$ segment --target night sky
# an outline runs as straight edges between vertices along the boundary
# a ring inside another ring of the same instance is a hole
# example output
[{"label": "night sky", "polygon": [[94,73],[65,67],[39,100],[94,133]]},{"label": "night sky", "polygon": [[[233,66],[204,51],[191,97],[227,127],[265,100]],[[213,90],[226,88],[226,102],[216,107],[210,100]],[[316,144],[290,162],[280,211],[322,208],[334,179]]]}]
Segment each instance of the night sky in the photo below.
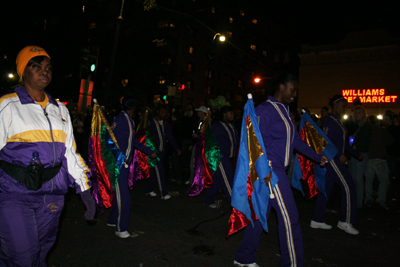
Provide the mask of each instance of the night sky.
[{"label": "night sky", "polygon": [[[386,29],[388,33],[398,37],[400,32],[398,14],[400,10],[398,1],[350,1],[338,0],[334,1],[320,0],[307,1],[303,0],[257,1],[253,0],[247,0],[245,5],[253,7],[272,27],[265,29],[265,33],[271,30],[285,47],[290,47],[291,51],[299,52],[302,44],[316,45],[337,43],[345,37],[348,32],[375,29]],[[93,7],[104,7],[103,15],[105,21],[113,21],[118,16],[121,1],[105,0],[93,0],[79,1],[75,0],[29,1],[13,0],[15,1],[2,1],[0,5],[0,52],[9,56],[9,64],[13,64],[17,53],[26,45],[37,45],[42,46],[52,55],[52,51],[58,51],[57,58],[57,68],[61,68],[66,60],[71,65],[79,65],[76,55],[76,51],[85,46],[87,41],[85,31],[73,30],[87,28],[89,21],[85,21],[85,14],[81,14],[83,4],[88,10]],[[138,1],[125,1],[124,19],[141,14],[146,14]],[[173,2],[176,9],[180,9],[180,3],[192,0],[157,0],[158,5]],[[212,5],[221,6],[227,3],[238,3],[238,0],[224,1],[214,0]],[[104,36],[110,39],[110,45],[113,41],[113,36]],[[140,20],[135,22],[140,28]],[[53,81],[57,80],[56,73]],[[46,32],[42,31],[46,26]],[[135,13],[131,11],[135,8]]]}]

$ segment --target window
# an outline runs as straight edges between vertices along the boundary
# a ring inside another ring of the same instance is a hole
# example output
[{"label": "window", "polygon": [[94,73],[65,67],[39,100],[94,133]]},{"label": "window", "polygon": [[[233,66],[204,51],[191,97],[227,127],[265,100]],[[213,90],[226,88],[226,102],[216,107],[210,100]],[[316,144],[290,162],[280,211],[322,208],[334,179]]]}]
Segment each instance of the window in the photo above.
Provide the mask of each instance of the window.
[{"label": "window", "polygon": [[242,88],[243,86],[242,81],[240,80],[238,80],[238,87]]},{"label": "window", "polygon": [[161,65],[171,65],[172,61],[172,59],[168,57],[169,58],[165,58],[161,63]]},{"label": "window", "polygon": [[257,19],[253,19],[252,22],[253,24],[257,24]]},{"label": "window", "polygon": [[227,31],[227,35],[228,37],[232,37],[232,32],[231,31]]},{"label": "window", "polygon": [[121,82],[121,83],[123,87],[127,87],[128,81],[128,79],[123,79]]},{"label": "window", "polygon": [[245,12],[242,10],[240,10],[240,14],[241,16],[245,16]]},{"label": "window", "polygon": [[187,81],[186,84],[186,89],[192,89],[192,81]]},{"label": "window", "polygon": [[233,18],[231,17],[229,17],[229,21],[232,25],[233,21]]},{"label": "window", "polygon": [[189,54],[194,54],[194,47],[193,46],[189,46]]},{"label": "window", "polygon": [[206,70],[206,75],[208,78],[212,78],[213,76],[213,71],[211,70]]},{"label": "window", "polygon": [[256,45],[252,44],[250,45],[250,49],[254,50],[255,52],[256,50]]},{"label": "window", "polygon": [[88,28],[91,29],[95,29],[96,28],[96,24],[94,23],[90,23]]},{"label": "window", "polygon": [[170,23],[169,26],[169,27],[174,28],[175,28],[175,24],[174,23]]},{"label": "window", "polygon": [[186,69],[190,72],[193,72],[194,71],[194,67],[192,63],[188,63],[188,69]]},{"label": "window", "polygon": [[215,7],[211,7],[211,13],[215,13]]},{"label": "window", "polygon": [[267,51],[265,49],[263,52],[263,56],[267,56]]},{"label": "window", "polygon": [[162,76],[160,76],[159,79],[159,84],[165,84],[166,82],[165,78]]}]

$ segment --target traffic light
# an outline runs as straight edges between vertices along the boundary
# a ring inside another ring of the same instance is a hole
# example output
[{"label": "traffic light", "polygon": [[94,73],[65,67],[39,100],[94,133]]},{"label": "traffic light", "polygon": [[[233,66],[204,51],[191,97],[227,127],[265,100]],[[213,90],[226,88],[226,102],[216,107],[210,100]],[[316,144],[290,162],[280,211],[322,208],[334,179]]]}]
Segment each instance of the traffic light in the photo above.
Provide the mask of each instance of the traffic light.
[{"label": "traffic light", "polygon": [[178,88],[181,92],[182,91],[185,89],[185,84],[182,84],[178,83]]},{"label": "traffic light", "polygon": [[81,74],[93,74],[96,72],[98,63],[99,47],[85,47],[85,48],[81,50],[82,54],[80,66],[80,70]]},{"label": "traffic light", "polygon": [[164,101],[167,100],[167,95],[164,95],[163,98]]}]

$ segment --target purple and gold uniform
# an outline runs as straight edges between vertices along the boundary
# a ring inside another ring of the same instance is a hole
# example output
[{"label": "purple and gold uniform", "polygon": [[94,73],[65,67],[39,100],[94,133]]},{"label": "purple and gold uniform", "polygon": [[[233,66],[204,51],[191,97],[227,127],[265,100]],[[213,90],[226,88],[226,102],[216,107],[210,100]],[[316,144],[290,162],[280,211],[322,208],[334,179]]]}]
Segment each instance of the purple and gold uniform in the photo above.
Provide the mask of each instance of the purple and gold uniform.
[{"label": "purple and gold uniform", "polygon": [[154,117],[150,122],[151,127],[153,131],[154,143],[155,147],[158,148],[159,152],[158,157],[161,159],[155,167],[150,169],[150,176],[146,184],[145,189],[146,194],[154,191],[154,188],[157,180],[159,185],[159,189],[163,197],[169,194],[167,193],[165,182],[164,165],[163,161],[165,156],[166,142],[170,142],[174,149],[178,150],[178,147],[172,133],[170,126],[166,120],[159,121]]},{"label": "purple and gold uniform", "polygon": [[70,115],[65,105],[55,100],[45,92],[45,102],[35,102],[22,86],[18,86],[14,91],[5,95],[0,98],[0,125],[1,129],[0,142],[0,160],[5,164],[13,164],[23,167],[29,166],[33,151],[38,153],[44,168],[54,167],[62,163],[61,169],[52,179],[42,184],[40,190],[29,190],[25,185],[9,175],[2,169],[0,169],[0,237],[1,243],[0,266],[46,266],[46,256],[56,239],[60,215],[64,205],[64,196],[68,191],[68,187],[74,187],[77,193],[84,192],[90,189],[90,183],[88,178],[89,170],[76,149]]},{"label": "purple and gold uniform", "polygon": [[[116,231],[121,232],[127,231],[129,226],[129,221],[131,206],[131,198],[129,192],[128,178],[130,169],[123,166],[120,171],[117,184],[114,192],[113,193],[113,202],[110,214],[108,220],[108,224],[116,225]],[[133,158],[134,149],[136,148],[148,155],[152,155],[153,151],[138,141],[135,136],[135,123],[125,111],[122,111],[114,120],[112,127],[112,129],[121,151],[128,157],[125,162],[127,167],[129,166]]]},{"label": "purple and gold uniform", "polygon": [[355,150],[351,148],[347,140],[347,131],[340,119],[330,112],[329,115],[324,121],[322,126],[324,132],[338,150],[336,155],[326,167],[327,171],[325,177],[325,188],[327,197],[320,193],[317,196],[316,208],[312,220],[318,222],[324,222],[324,216],[327,202],[332,192],[335,183],[339,185],[341,190],[341,215],[338,221],[354,224],[356,220],[357,199],[354,180],[352,178],[349,171],[346,166],[340,163],[340,157],[346,150],[354,156],[354,157],[359,158],[361,154]]},{"label": "purple and gold uniform", "polygon": [[[256,112],[259,119],[259,125],[267,155],[274,172],[278,175],[279,179],[273,191],[275,198],[268,201],[267,217],[272,207],[276,210],[278,219],[278,225],[279,239],[281,254],[280,266],[303,266],[303,244],[297,209],[289,181],[286,175],[286,168],[289,166],[294,149],[317,162],[321,161],[322,156],[315,153],[300,137],[291,118],[288,105],[280,103],[274,97],[269,96],[267,101],[261,104],[256,108]],[[263,228],[258,220],[254,222],[254,227],[250,225],[246,227],[242,243],[236,254],[235,260],[243,264],[256,262],[255,257],[261,235]]]},{"label": "purple and gold uniform", "polygon": [[211,187],[207,189],[206,195],[204,200],[204,204],[208,206],[215,203],[215,196],[219,189],[222,187],[229,203],[231,202],[231,198],[232,186],[234,175],[234,167],[238,148],[239,136],[237,131],[232,124],[220,121],[212,124],[212,130],[217,142],[220,149],[221,155],[221,161],[217,170],[213,176],[213,182]]}]

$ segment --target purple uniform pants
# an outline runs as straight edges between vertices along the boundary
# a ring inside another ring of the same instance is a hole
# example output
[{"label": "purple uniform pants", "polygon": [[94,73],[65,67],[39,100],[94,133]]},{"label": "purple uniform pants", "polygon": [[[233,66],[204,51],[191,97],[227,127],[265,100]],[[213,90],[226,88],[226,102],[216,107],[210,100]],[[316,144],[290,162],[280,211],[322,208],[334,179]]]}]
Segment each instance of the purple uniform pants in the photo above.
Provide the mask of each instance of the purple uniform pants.
[{"label": "purple uniform pants", "polygon": [[213,176],[213,182],[210,188],[207,189],[204,201],[204,204],[208,206],[215,203],[215,196],[219,189],[222,187],[229,204],[231,203],[231,196],[233,179],[234,177],[232,165],[230,159],[225,157],[221,159],[221,162],[217,170]]},{"label": "purple uniform pants", "polygon": [[338,159],[333,159],[326,167],[327,169],[325,177],[325,188],[327,196],[326,198],[322,193],[318,193],[317,198],[315,211],[312,220],[319,222],[324,222],[324,217],[326,206],[334,187],[335,182],[340,186],[341,194],[341,213],[339,221],[354,224],[356,223],[357,197],[355,185],[354,181],[351,176],[349,171],[345,165],[341,164]]},{"label": "purple uniform pants", "polygon": [[156,182],[159,186],[159,189],[162,195],[162,196],[166,196],[168,193],[166,189],[165,176],[164,169],[164,165],[163,161],[165,156],[164,152],[162,152],[158,155],[160,159],[160,160],[157,165],[153,168],[150,169],[150,176],[147,181],[145,188],[145,192],[146,194],[151,192],[154,191],[154,186],[155,188]]},{"label": "purple uniform pants", "polygon": [[[275,198],[269,200],[267,214],[268,217],[272,206],[276,210],[278,221],[278,230],[281,255],[280,266],[293,266],[301,267],[304,265],[303,244],[300,226],[298,219],[298,213],[290,184],[286,176],[284,169],[278,169],[274,169],[279,178],[279,180],[274,190]],[[237,252],[235,258],[236,261],[243,264],[248,264],[256,262],[256,253],[263,228],[260,222],[256,221],[254,224],[254,228],[250,225],[246,227],[242,243]]]},{"label": "purple uniform pants", "polygon": [[25,266],[30,267],[43,266],[47,266],[46,261],[47,255],[49,251],[54,244],[56,239],[59,223],[59,218],[64,205],[64,197],[62,196],[57,201],[53,202],[44,203],[20,200],[4,200],[0,201],[0,247],[1,251],[0,256],[0,266]]},{"label": "purple uniform pants", "polygon": [[113,193],[113,201],[111,211],[108,220],[108,224],[116,224],[116,231],[121,232],[128,231],[129,226],[129,222],[131,207],[131,200],[128,181],[129,172],[130,168],[121,167],[120,174],[118,178],[118,183]]}]

